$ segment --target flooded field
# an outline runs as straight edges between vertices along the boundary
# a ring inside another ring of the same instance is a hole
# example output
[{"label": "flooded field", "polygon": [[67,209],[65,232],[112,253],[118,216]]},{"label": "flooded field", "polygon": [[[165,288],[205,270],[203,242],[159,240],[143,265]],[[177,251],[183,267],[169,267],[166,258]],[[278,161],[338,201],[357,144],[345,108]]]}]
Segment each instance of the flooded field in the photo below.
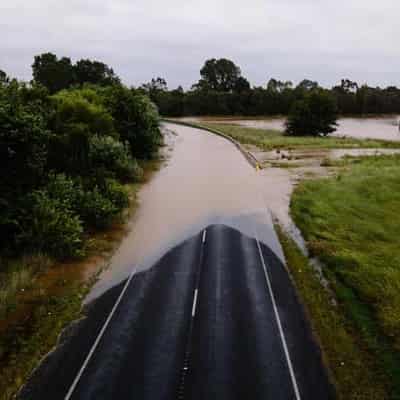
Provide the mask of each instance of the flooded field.
[{"label": "flooded field", "polygon": [[[400,116],[386,116],[388,117],[374,118],[341,118],[338,122],[339,125],[334,135],[339,136],[346,136],[358,138],[368,138],[390,140],[400,140],[399,122]],[[285,118],[254,119],[236,119],[232,118],[226,119],[222,118],[214,119],[210,118],[206,121],[218,123],[230,123],[250,127],[264,129],[284,130]]]}]

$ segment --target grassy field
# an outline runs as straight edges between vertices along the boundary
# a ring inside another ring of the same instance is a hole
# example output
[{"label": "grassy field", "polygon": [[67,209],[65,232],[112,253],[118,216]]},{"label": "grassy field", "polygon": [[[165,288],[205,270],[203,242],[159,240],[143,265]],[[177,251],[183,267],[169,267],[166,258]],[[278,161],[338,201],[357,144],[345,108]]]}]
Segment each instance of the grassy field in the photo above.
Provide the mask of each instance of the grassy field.
[{"label": "grassy field", "polygon": [[400,148],[400,142],[387,141],[383,140],[365,139],[363,140],[351,138],[327,137],[293,137],[285,136],[282,131],[252,128],[234,125],[215,123],[208,123],[202,122],[196,124],[208,128],[215,129],[233,138],[243,144],[249,144],[254,145],[266,151],[276,149],[311,149],[350,148]]},{"label": "grassy field", "polygon": [[350,159],[342,163],[342,170],[335,178],[307,181],[300,184],[292,196],[291,210],[294,220],[303,233],[311,253],[319,258],[324,264],[324,273],[330,282],[342,309],[348,320],[360,336],[360,344],[376,359],[376,379],[383,375],[390,381],[390,396],[382,398],[400,399],[400,248],[399,244],[400,232],[400,156],[387,156],[385,157],[369,157],[356,161]]},{"label": "grassy field", "polygon": [[26,255],[16,259],[0,259],[0,400],[8,400],[12,398],[44,355],[56,344],[58,336],[66,325],[80,316],[82,300],[126,233],[125,219],[134,213],[137,207],[136,194],[140,188],[160,166],[162,159],[142,162],[144,173],[144,182],[126,185],[130,195],[130,207],[122,218],[106,231],[91,234],[86,240],[85,257],[64,262],[56,262],[44,254]]}]

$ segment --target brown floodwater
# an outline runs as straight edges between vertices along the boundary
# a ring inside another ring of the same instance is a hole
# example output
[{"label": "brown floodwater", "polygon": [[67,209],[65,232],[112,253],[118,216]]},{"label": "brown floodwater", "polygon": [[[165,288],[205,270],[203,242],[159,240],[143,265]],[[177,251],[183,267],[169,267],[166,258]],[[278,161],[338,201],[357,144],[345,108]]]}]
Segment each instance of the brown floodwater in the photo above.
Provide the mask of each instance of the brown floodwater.
[{"label": "brown floodwater", "polygon": [[[109,267],[102,275],[88,297],[88,302],[127,277],[133,269],[140,271],[151,267],[155,261],[172,247],[211,224],[225,224],[233,227],[252,237],[256,229],[258,238],[265,243],[282,258],[282,252],[273,228],[269,205],[274,204],[280,207],[279,197],[280,185],[279,181],[265,180],[264,172],[256,172],[254,169],[232,143],[220,137],[202,130],[171,124],[166,124],[167,131],[166,140],[169,150],[169,157],[165,164],[139,192],[139,206],[136,215],[130,222],[130,231],[111,260]],[[281,189],[286,193],[287,187]]]},{"label": "brown floodwater", "polygon": [[[346,136],[358,138],[369,138],[399,141],[400,137],[399,125],[400,117],[398,116],[384,116],[386,117],[374,118],[342,118],[337,121],[339,125],[334,135],[339,136]],[[209,120],[218,123],[230,123],[250,127],[265,129],[284,130],[285,118],[268,118],[266,119],[233,119],[225,120],[223,119]]]}]

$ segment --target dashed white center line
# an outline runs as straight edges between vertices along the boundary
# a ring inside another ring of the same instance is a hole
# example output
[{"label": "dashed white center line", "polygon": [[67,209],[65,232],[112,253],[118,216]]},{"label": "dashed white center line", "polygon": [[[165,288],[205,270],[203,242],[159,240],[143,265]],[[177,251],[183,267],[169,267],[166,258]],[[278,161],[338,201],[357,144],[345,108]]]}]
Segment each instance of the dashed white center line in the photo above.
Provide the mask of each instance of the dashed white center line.
[{"label": "dashed white center line", "polygon": [[202,238],[202,242],[204,245],[206,238],[206,230],[205,231],[204,229]]},{"label": "dashed white center line", "polygon": [[198,289],[196,288],[194,293],[194,297],[192,309],[192,317],[194,317],[196,313],[197,300],[198,296]]}]

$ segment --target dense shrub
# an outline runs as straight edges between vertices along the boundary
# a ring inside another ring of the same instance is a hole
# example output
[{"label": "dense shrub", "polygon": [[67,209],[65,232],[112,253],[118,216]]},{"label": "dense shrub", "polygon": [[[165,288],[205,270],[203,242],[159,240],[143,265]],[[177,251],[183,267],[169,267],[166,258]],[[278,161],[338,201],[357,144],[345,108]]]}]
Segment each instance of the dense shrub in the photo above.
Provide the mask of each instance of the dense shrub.
[{"label": "dense shrub", "polygon": [[119,183],[115,180],[109,178],[106,182],[104,190],[104,195],[107,199],[111,201],[118,211],[120,212],[129,205],[129,198],[128,193],[124,187]]},{"label": "dense shrub", "polygon": [[[0,74],[0,250],[16,255],[22,251],[43,251],[57,257],[75,256],[80,254],[82,245],[82,231],[94,228],[108,227],[129,203],[128,193],[119,182],[136,181],[141,179],[143,172],[134,156],[143,159],[151,157],[160,142],[159,119],[156,108],[146,96],[123,86],[115,79],[103,80],[101,84],[111,83],[115,86],[86,85],[56,92],[58,76],[63,73],[63,58],[57,71],[52,70],[53,57],[36,60],[42,76],[39,82],[47,80],[47,73],[55,73],[50,77],[51,85],[46,87],[38,83],[24,84]],[[108,75],[113,78],[111,69],[106,71],[101,64],[86,62],[84,73]]]},{"label": "dense shrub", "polygon": [[81,254],[82,244],[82,236],[83,228],[79,217],[70,210],[64,207],[62,203],[57,199],[52,199],[45,190],[38,190],[29,195],[27,200],[30,205],[27,209],[25,216],[21,221],[22,231],[18,237],[18,241],[24,248],[48,253],[56,257],[60,257],[77,256]]},{"label": "dense shrub", "polygon": [[338,117],[336,102],[333,96],[328,92],[324,90],[316,89],[304,95],[302,99],[295,102],[288,116],[286,124],[286,134],[294,136],[316,136],[321,135],[325,136],[335,131],[337,124],[336,122]]},{"label": "dense shrub", "polygon": [[94,135],[90,140],[90,160],[91,168],[97,169],[104,169],[112,177],[116,177],[122,180],[128,181],[131,180],[140,180],[142,173],[141,169],[137,163],[132,157],[128,146],[110,136],[104,136]]},{"label": "dense shrub", "polygon": [[114,219],[118,214],[120,210],[115,206],[111,200],[102,195],[100,190],[97,186],[92,190],[84,192],[80,209],[82,221],[88,226],[96,228],[103,229],[111,225]]},{"label": "dense shrub", "polygon": [[128,142],[133,157],[140,158],[151,158],[161,141],[161,137],[159,127],[159,116],[156,108],[149,98],[131,89],[126,88],[122,86],[112,86],[103,91],[105,99],[105,105],[110,112],[114,119],[116,129],[120,135],[121,140]]}]

